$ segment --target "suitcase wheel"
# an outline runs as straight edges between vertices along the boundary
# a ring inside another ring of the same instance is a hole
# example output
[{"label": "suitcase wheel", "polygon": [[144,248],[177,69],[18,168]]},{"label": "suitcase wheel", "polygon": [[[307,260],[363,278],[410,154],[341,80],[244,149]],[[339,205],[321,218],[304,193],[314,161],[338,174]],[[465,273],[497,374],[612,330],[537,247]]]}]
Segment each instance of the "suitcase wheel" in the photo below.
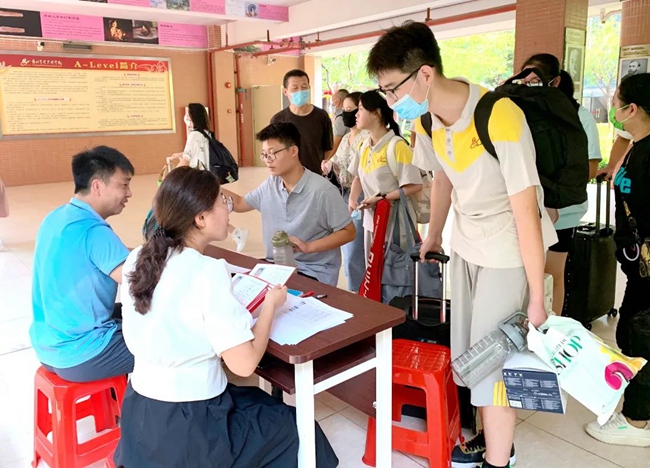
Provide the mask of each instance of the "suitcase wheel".
[{"label": "suitcase wheel", "polygon": [[618,310],[614,308],[612,308],[608,314],[607,313],[608,317],[612,317],[613,318],[617,317],[618,313]]}]

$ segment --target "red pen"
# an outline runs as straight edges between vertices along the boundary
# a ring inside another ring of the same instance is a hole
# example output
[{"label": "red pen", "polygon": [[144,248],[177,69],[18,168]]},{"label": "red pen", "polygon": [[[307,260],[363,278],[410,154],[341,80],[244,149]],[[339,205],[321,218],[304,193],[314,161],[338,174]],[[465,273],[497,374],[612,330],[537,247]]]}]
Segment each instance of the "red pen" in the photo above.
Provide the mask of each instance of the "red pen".
[{"label": "red pen", "polygon": [[300,296],[300,297],[304,298],[313,296],[314,292],[315,291],[309,291],[304,293]]}]

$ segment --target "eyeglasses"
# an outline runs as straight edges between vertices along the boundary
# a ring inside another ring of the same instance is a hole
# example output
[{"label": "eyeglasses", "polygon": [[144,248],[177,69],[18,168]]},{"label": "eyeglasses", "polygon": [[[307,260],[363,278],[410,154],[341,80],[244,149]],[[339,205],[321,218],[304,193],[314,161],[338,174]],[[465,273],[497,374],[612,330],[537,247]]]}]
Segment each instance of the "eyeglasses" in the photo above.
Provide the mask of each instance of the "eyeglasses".
[{"label": "eyeglasses", "polygon": [[267,161],[270,163],[274,162],[276,159],[276,155],[282,151],[289,149],[291,147],[285,147],[283,148],[275,151],[263,152],[259,155],[262,161]]},{"label": "eyeglasses", "polygon": [[222,193],[222,197],[223,203],[227,208],[229,213],[232,213],[234,209],[234,201],[232,197],[223,195]]},{"label": "eyeglasses", "polygon": [[378,92],[384,99],[394,101],[400,100],[396,93],[399,88],[412,78],[419,72],[420,68],[418,68],[410,74],[407,77],[394,87],[390,89],[384,89],[381,87],[377,88]]}]

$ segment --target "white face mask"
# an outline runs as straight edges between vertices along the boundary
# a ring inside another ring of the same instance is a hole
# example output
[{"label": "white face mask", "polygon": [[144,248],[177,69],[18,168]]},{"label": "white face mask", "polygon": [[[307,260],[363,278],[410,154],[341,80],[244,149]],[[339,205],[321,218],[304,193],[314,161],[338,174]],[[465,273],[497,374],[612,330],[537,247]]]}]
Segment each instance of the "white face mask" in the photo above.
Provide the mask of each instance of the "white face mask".
[{"label": "white face mask", "polygon": [[190,115],[185,115],[184,119],[184,123],[189,127],[193,127],[192,121],[189,116]]}]

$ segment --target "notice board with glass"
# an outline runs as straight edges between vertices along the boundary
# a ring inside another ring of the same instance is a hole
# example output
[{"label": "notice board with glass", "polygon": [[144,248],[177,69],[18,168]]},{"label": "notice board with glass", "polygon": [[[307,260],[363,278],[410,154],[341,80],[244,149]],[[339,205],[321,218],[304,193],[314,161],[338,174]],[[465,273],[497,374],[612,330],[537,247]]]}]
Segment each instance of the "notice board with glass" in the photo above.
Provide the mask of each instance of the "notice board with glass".
[{"label": "notice board with glass", "polygon": [[81,136],[115,134],[170,133],[175,132],[171,61],[165,58],[144,58],[43,54],[39,55],[17,52],[0,52],[0,138],[32,138],[40,136]]}]

